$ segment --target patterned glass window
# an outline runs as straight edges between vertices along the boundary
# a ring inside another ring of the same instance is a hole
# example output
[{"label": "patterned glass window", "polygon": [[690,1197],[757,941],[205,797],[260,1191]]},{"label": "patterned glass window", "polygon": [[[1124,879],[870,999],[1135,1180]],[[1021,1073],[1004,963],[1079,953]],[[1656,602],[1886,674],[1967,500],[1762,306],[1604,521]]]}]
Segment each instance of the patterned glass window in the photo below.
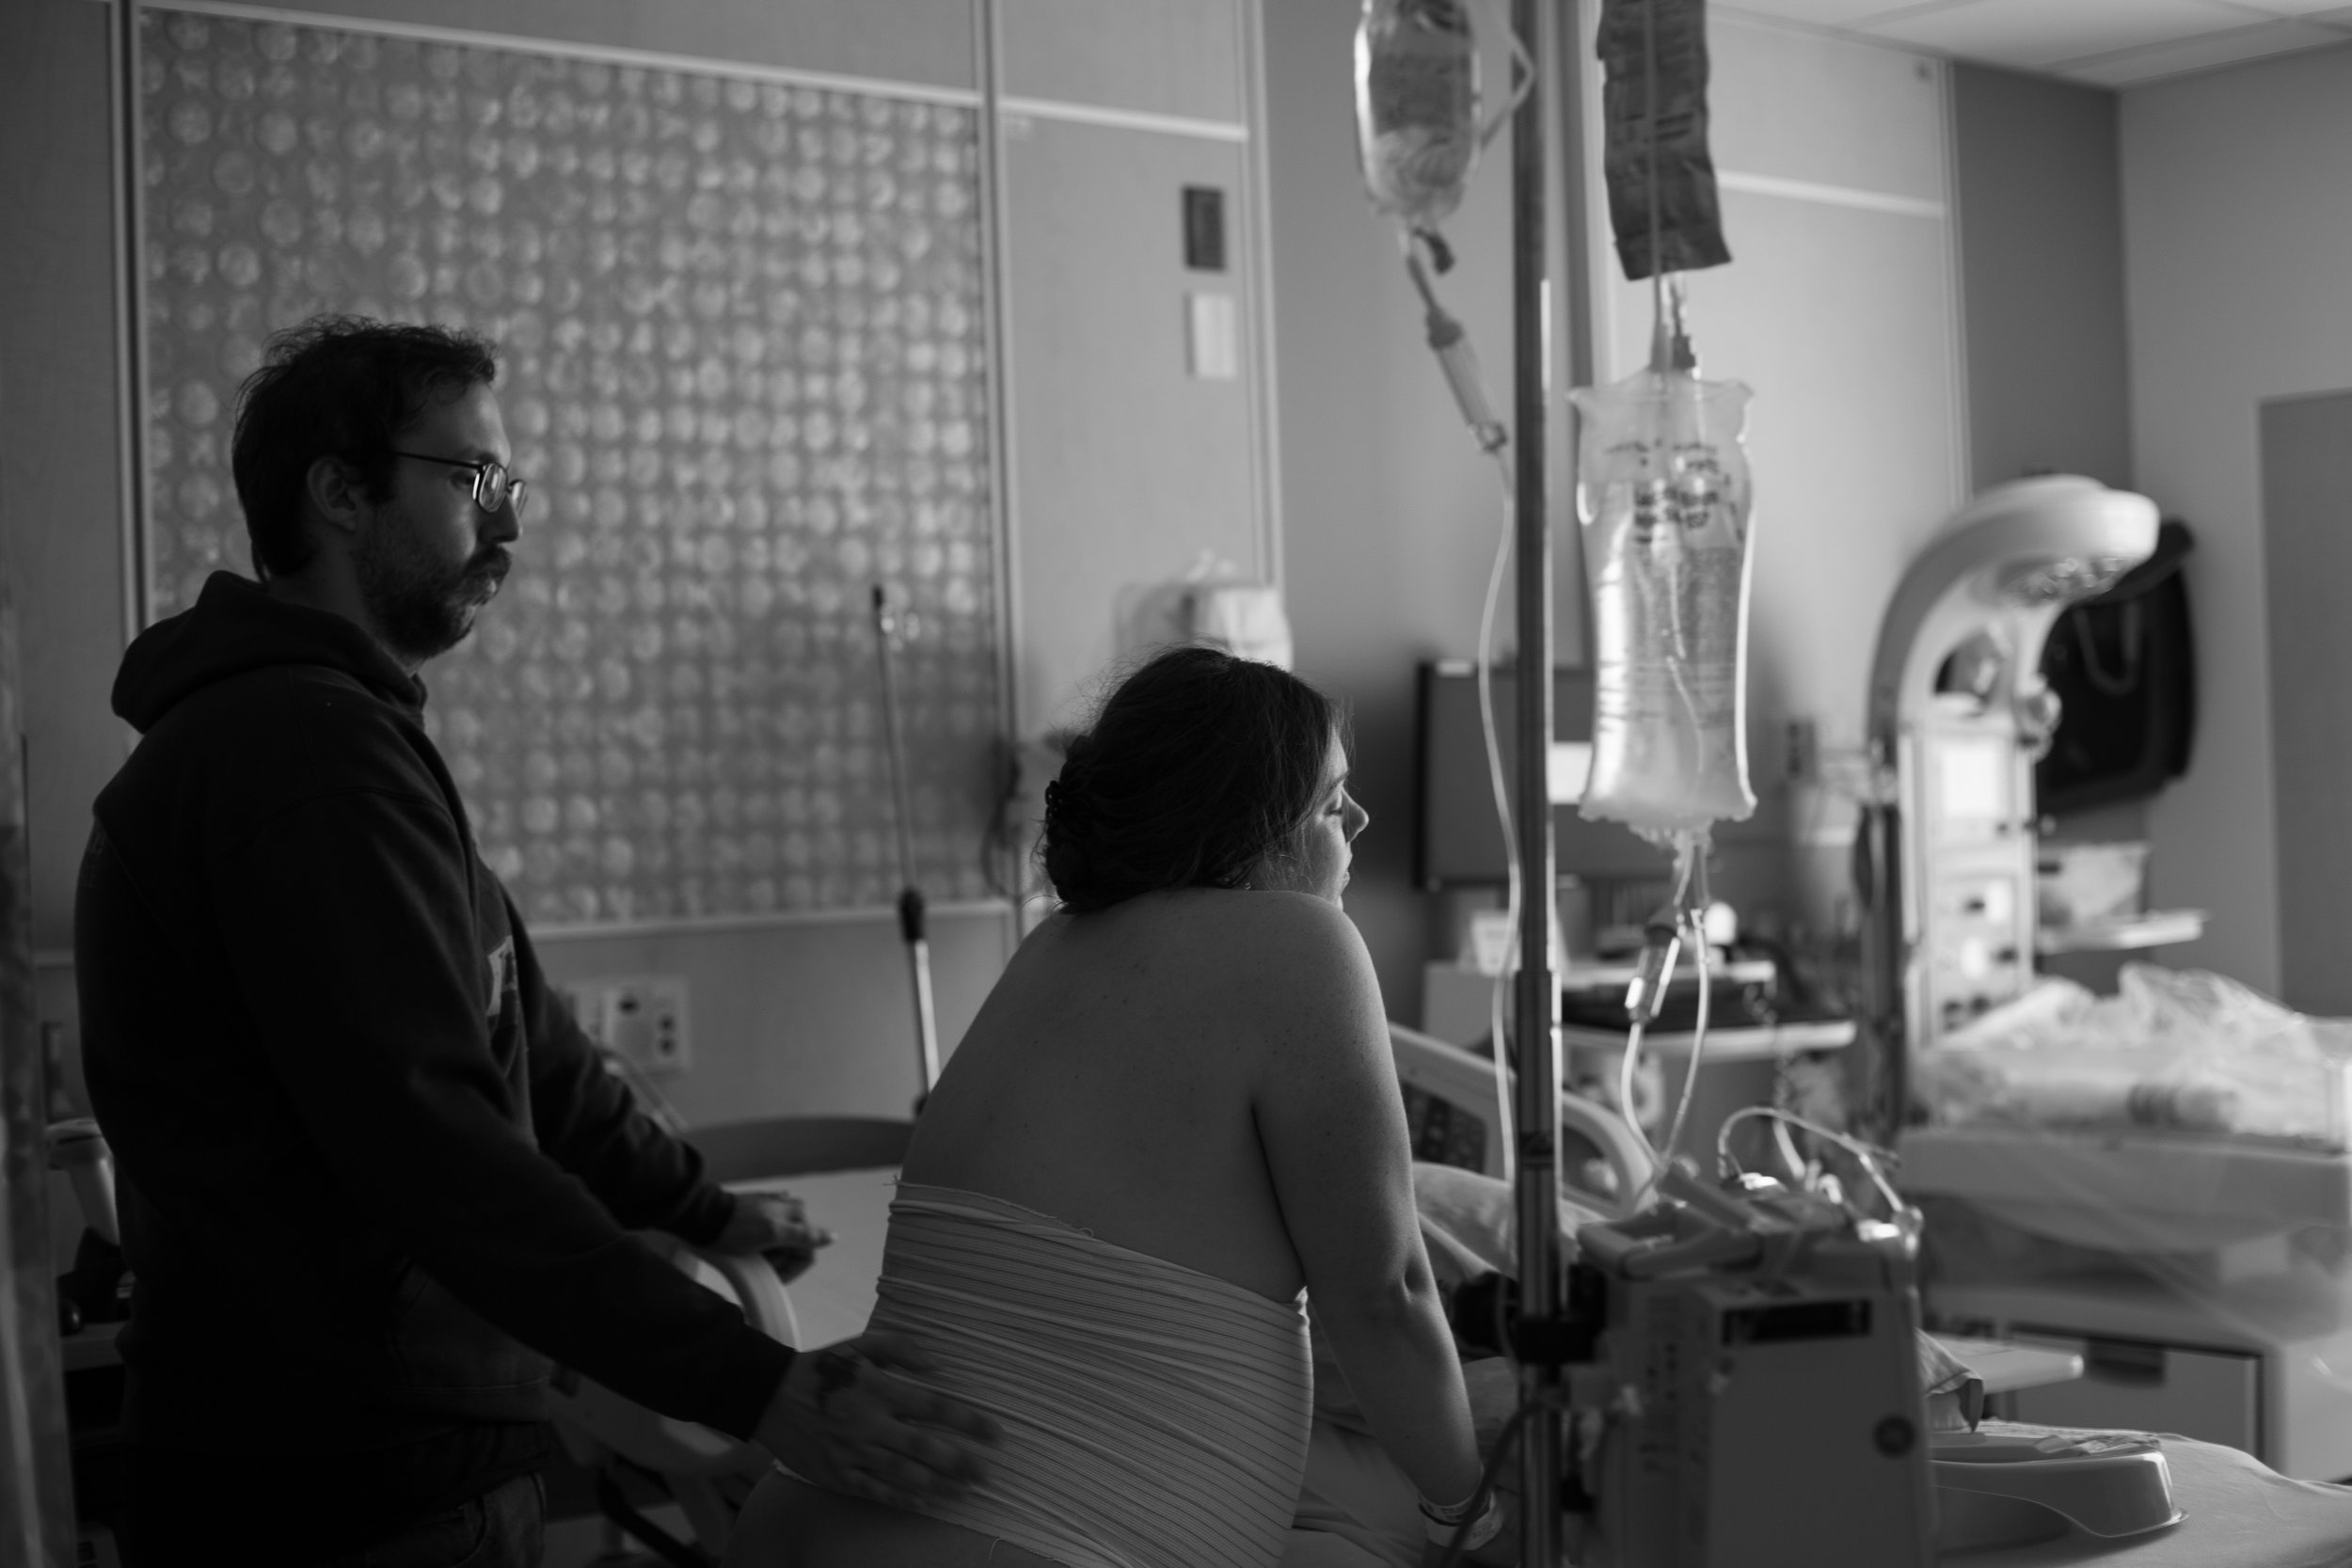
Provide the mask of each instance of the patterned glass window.
[{"label": "patterned glass window", "polygon": [[501,342],[501,408],[532,499],[513,575],[469,641],[427,668],[430,725],[466,798],[485,856],[540,924],[612,924],[850,909],[886,903],[898,886],[870,592],[886,582],[916,632],[897,654],[918,876],[933,898],[979,897],[1000,683],[976,113],[961,103],[311,27],[150,9],[142,10],[151,614],[184,609],[213,569],[250,570],[228,462],[235,393],[272,332],[323,310],[467,325]]}]

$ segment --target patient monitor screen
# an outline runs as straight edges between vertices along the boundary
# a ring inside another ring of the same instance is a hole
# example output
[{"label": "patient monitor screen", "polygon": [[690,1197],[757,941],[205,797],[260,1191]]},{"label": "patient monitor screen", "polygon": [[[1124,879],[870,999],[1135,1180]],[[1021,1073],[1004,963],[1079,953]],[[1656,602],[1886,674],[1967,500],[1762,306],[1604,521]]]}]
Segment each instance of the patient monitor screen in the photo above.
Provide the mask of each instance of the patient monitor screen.
[{"label": "patient monitor screen", "polygon": [[1937,737],[1932,750],[1935,797],[1931,808],[1939,826],[1966,832],[2008,820],[2012,811],[2010,792],[2012,744],[2006,736],[1943,736]]},{"label": "patient monitor screen", "polygon": [[[1416,823],[1416,879],[1424,889],[1502,885],[1507,879],[1506,853],[1496,815],[1483,736],[1475,669],[1468,660],[1423,663],[1419,683],[1419,798]],[[1669,874],[1671,863],[1619,824],[1582,821],[1576,803],[1590,768],[1593,679],[1585,669],[1554,669],[1551,799],[1558,871],[1596,878],[1651,878]],[[1516,765],[1516,682],[1513,671],[1499,668],[1493,674],[1492,700],[1507,783]]]}]

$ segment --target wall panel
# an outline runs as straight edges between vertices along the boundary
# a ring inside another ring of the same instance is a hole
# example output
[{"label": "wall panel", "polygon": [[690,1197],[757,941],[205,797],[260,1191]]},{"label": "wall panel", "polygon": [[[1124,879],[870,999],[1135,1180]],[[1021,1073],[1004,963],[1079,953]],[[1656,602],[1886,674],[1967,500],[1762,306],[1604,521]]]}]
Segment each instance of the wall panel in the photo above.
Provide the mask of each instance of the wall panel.
[{"label": "wall panel", "polygon": [[2343,258],[2352,252],[2352,203],[2343,199],[2344,148],[2352,145],[2352,47],[2335,47],[2130,89],[2122,93],[2120,125],[2131,387],[2133,485],[2199,531],[2185,573],[2198,624],[2199,735],[2190,771],[2152,803],[2151,904],[2210,911],[2205,938],[2165,955],[2274,992],[2281,982],[2279,862],[2305,852],[2275,821],[2273,683],[2297,677],[2271,667],[2258,417],[2262,402],[2352,386],[2352,325]]},{"label": "wall panel", "polygon": [[2127,485],[2130,467],[2128,356],[2124,317],[2122,193],[2115,94],[2107,90],[1979,67],[1953,67],[1956,201],[1964,282],[1972,488],[1979,489],[2036,471],[2079,472],[2112,485]]},{"label": "wall panel", "polygon": [[[1112,656],[1120,594],[1182,578],[1206,554],[1250,577],[1277,572],[1253,467],[1258,415],[1250,343],[1263,320],[1248,264],[1246,148],[1221,139],[1023,117],[1008,119],[1006,137],[1015,544],[1019,564],[1021,630],[1015,650],[1017,713],[1028,732],[1079,720]],[[1222,294],[1235,303],[1235,377],[1205,380],[1188,371],[1187,294]],[[1222,273],[1186,271],[1183,246],[1181,190],[1189,183],[1226,192],[1231,265]]]}]

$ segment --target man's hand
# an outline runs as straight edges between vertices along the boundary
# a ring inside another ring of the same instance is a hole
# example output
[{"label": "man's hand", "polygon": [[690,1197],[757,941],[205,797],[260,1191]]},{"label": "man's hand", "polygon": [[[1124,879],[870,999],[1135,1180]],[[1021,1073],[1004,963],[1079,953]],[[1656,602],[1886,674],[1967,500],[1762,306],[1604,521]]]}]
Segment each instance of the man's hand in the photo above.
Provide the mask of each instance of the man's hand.
[{"label": "man's hand", "polygon": [[896,1373],[920,1373],[927,1365],[906,1339],[880,1332],[798,1355],[753,1435],[793,1473],[826,1488],[906,1509],[958,1496],[983,1477],[972,1442],[993,1443],[998,1433],[993,1421],[956,1402],[928,1391]]},{"label": "man's hand", "polygon": [[788,1283],[809,1269],[818,1248],[831,1243],[832,1233],[808,1223],[802,1200],[784,1193],[742,1192],[735,1195],[735,1211],[725,1228],[712,1244],[712,1250],[723,1253],[764,1255],[782,1282]]}]

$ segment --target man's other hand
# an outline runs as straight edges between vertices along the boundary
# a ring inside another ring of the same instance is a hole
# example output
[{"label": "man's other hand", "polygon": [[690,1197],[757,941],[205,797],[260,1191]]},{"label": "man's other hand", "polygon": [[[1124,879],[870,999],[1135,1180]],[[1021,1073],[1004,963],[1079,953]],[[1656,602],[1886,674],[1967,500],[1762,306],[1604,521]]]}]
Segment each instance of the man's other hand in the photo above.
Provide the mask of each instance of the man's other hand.
[{"label": "man's other hand", "polygon": [[832,1233],[808,1222],[802,1200],[784,1193],[744,1192],[735,1194],[735,1212],[712,1247],[715,1252],[738,1254],[760,1254],[766,1257],[782,1281],[788,1283],[806,1271],[814,1259],[816,1249],[833,1242]]},{"label": "man's other hand", "polygon": [[906,1509],[960,1495],[984,1476],[974,1444],[994,1443],[998,1429],[988,1418],[897,1374],[923,1372],[928,1363],[898,1335],[877,1332],[796,1356],[754,1436],[793,1473],[826,1488]]}]

